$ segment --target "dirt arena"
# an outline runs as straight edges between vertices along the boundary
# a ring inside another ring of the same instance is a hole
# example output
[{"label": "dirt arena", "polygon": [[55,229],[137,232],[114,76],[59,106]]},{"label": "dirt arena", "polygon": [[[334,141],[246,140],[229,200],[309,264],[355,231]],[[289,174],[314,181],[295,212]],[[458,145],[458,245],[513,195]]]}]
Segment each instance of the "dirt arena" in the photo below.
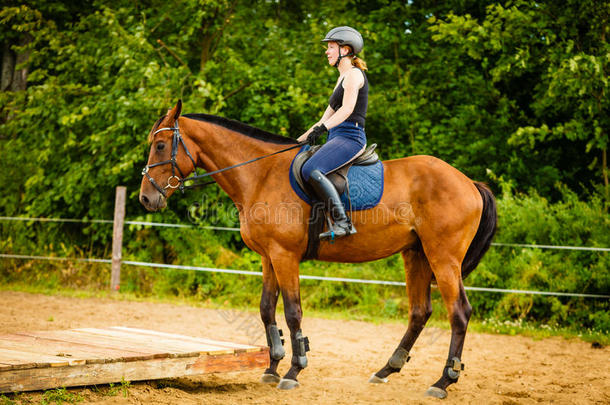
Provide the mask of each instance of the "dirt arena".
[{"label": "dirt arena", "polygon": [[[108,395],[108,387],[69,390],[82,395],[85,403],[108,404],[124,403],[135,404],[304,404],[436,403],[442,400],[424,397],[423,393],[440,375],[447,353],[450,334],[448,330],[427,327],[411,352],[412,358],[399,375],[391,376],[389,383],[382,385],[367,384],[367,380],[371,374],[383,366],[404,333],[406,326],[396,323],[375,324],[366,322],[309,318],[306,313],[302,329],[310,340],[309,367],[301,373],[299,380],[302,385],[298,389],[286,392],[257,382],[263,370],[207,375],[199,377],[132,383],[125,398],[121,393],[112,396]],[[610,404],[610,347],[595,349],[588,343],[560,338],[537,340],[528,337],[468,333],[463,356],[466,367],[458,384],[451,386],[445,403],[467,403],[518,404],[541,403],[572,404],[591,403]],[[187,306],[105,299],[82,299],[0,291],[0,332],[7,333],[28,330],[47,330],[90,327],[126,326],[253,344],[265,345],[265,335],[257,313],[234,310],[221,311]],[[16,400],[42,401],[42,393],[31,393]],[[279,366],[281,375],[289,369],[289,353]],[[288,331],[282,316],[278,320],[281,328]]]}]

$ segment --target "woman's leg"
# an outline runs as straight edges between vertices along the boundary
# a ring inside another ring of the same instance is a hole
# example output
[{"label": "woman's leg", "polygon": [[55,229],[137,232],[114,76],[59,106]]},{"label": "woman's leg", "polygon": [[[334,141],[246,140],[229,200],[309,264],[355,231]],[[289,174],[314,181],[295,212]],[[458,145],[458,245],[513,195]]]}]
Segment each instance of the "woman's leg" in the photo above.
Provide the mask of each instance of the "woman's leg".
[{"label": "woman's leg", "polygon": [[327,142],[316,154],[306,162],[302,169],[303,178],[312,186],[317,195],[326,205],[334,222],[334,226],[326,232],[319,234],[320,239],[331,239],[356,233],[355,229],[347,216],[339,195],[333,184],[324,175],[352,161],[364,149],[359,143],[348,138],[340,137],[336,137]]},{"label": "woman's leg", "polygon": [[324,175],[337,169],[348,163],[357,157],[360,152],[364,150],[365,146],[358,142],[349,138],[339,136],[332,139],[325,143],[303,166],[301,171],[305,181],[309,181],[309,178],[312,172],[317,169]]}]

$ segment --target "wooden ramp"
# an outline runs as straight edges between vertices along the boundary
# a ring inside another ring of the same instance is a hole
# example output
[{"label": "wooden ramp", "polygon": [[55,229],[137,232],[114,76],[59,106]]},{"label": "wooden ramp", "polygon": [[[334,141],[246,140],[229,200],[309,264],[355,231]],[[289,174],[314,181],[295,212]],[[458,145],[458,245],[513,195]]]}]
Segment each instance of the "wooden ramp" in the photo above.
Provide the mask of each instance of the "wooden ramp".
[{"label": "wooden ramp", "polygon": [[37,390],[53,388],[111,383],[124,381],[134,381],[187,376],[207,373],[245,370],[268,367],[268,348],[145,330],[121,327],[112,327],[101,329],[90,328],[56,331],[28,332],[0,335],[0,393]]}]

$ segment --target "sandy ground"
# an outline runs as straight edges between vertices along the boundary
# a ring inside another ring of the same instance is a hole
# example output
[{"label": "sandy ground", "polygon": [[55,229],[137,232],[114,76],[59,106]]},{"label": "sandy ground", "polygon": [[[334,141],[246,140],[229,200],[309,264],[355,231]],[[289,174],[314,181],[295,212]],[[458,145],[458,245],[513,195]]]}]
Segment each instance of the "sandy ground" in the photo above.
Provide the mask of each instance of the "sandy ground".
[{"label": "sandy ground", "polygon": [[[82,396],[85,403],[108,404],[124,403],[137,404],[255,404],[330,403],[341,404],[394,402],[403,403],[438,403],[442,400],[423,397],[425,390],[439,378],[445,360],[450,336],[448,330],[426,328],[411,352],[412,358],[399,374],[391,376],[389,383],[381,385],[367,384],[370,375],[384,365],[405,331],[405,326],[396,323],[378,324],[356,321],[318,319],[305,316],[302,329],[310,339],[309,366],[299,377],[301,388],[286,392],[257,382],[263,370],[206,375],[198,377],[132,383],[125,398],[121,393],[111,396],[108,385],[99,389],[81,388],[69,390]],[[509,404],[554,403],[561,404],[610,403],[610,347],[596,349],[586,342],[556,338],[537,340],[527,337],[468,333],[463,356],[466,367],[458,384],[451,386],[445,403],[476,403]],[[0,332],[7,333],[29,330],[51,330],[86,327],[127,326],[253,344],[265,345],[263,329],[257,313],[234,310],[221,311],[187,306],[105,299],[83,299],[0,291]],[[21,400],[41,401],[42,393],[22,395]],[[280,374],[289,370],[289,353],[280,365]],[[288,331],[282,316],[278,320],[281,328]]]}]

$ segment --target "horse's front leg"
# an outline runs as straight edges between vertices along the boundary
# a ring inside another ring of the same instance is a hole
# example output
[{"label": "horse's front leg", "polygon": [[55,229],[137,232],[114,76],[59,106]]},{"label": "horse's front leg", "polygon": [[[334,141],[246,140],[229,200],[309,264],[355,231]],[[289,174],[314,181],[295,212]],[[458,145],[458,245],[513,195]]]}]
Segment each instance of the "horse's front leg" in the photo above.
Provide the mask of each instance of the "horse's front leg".
[{"label": "horse's front leg", "polygon": [[307,361],[306,352],[309,351],[309,342],[307,337],[303,336],[301,329],[302,311],[300,298],[299,275],[299,262],[298,258],[289,252],[283,250],[271,257],[273,267],[283,297],[285,317],[290,333],[292,352],[291,367],[277,386],[281,389],[291,389],[299,386],[297,379],[298,374],[307,366]]},{"label": "horse's front leg", "polygon": [[267,342],[269,347],[270,361],[269,367],[265,371],[261,378],[261,382],[271,384],[276,384],[280,382],[280,377],[277,372],[277,368],[281,359],[285,356],[285,351],[283,347],[284,341],[282,337],[282,332],[277,326],[275,318],[277,301],[278,301],[279,287],[270,259],[266,257],[262,257],[263,277],[263,287],[260,305],[260,310],[261,318],[265,327]]}]

